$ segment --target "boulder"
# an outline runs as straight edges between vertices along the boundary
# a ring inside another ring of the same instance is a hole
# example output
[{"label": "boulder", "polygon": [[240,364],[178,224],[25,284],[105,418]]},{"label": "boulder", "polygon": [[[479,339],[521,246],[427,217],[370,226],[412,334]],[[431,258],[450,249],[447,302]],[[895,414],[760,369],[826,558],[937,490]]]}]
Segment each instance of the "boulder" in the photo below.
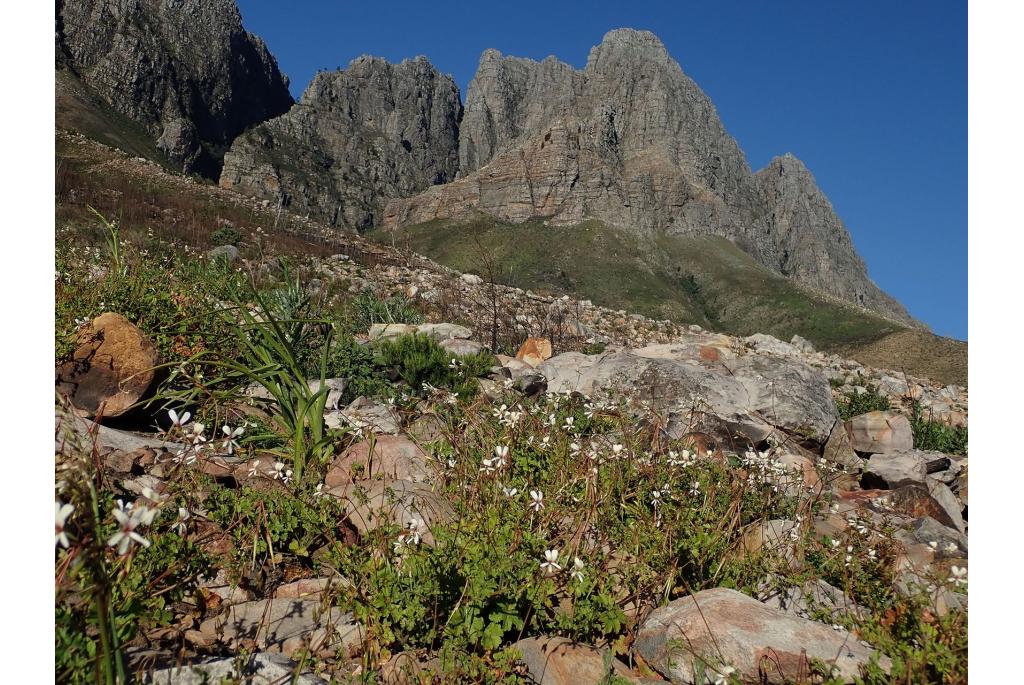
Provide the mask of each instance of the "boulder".
[{"label": "boulder", "polygon": [[420,324],[417,328],[417,332],[427,335],[436,340],[441,341],[451,339],[459,339],[466,340],[472,337],[472,331],[464,326],[451,323],[426,323]]},{"label": "boulder", "polygon": [[862,481],[865,488],[895,489],[904,485],[925,485],[927,481],[927,462],[915,449],[906,451],[895,452],[872,455],[865,465]]},{"label": "boulder", "polygon": [[432,527],[437,523],[450,520],[454,512],[448,501],[427,484],[399,480],[389,481],[371,480],[347,484],[326,490],[326,494],[344,501],[347,517],[359,533],[363,535],[383,525],[392,524],[404,529],[412,521],[417,522],[422,541],[426,544],[433,544]]},{"label": "boulder", "polygon": [[319,601],[298,599],[268,599],[233,605],[222,613],[203,622],[199,632],[237,652],[246,643],[254,644],[256,649],[290,655],[300,649],[308,649],[314,653],[323,652],[347,651],[362,642],[363,630],[350,614],[333,607],[324,609]]},{"label": "boulder", "polygon": [[542,685],[599,685],[610,682],[613,675],[630,682],[640,682],[625,666],[608,652],[591,646],[574,643],[566,638],[552,637],[536,637],[521,640],[512,645],[521,655],[532,682]]},{"label": "boulder", "polygon": [[144,676],[142,682],[148,685],[208,685],[212,683],[237,682],[247,685],[277,685],[282,682],[292,685],[327,685],[327,681],[311,674],[297,673],[299,665],[281,654],[258,652],[253,654],[220,658],[158,670]]},{"label": "boulder", "polygon": [[365,397],[358,397],[344,409],[325,412],[324,416],[326,425],[331,428],[339,428],[347,426],[358,428],[367,428],[378,434],[396,434],[400,431],[401,419],[393,408],[381,402]]},{"label": "boulder", "polygon": [[[734,674],[741,682],[778,683],[794,682],[799,675],[810,672],[810,660],[819,660],[832,667],[842,682],[852,682],[876,653],[863,645],[850,633],[786,613],[733,590],[717,587],[678,599],[652,612],[642,624],[633,648],[651,667],[675,683],[695,683],[696,664],[703,662],[713,679],[727,667],[735,668]],[[880,656],[880,663],[884,669],[892,666],[887,657]]]},{"label": "boulder", "polygon": [[914,521],[909,530],[905,531],[900,531],[896,534],[897,538],[907,542],[927,545],[934,550],[936,558],[966,558],[968,553],[968,539],[966,535],[955,529],[942,524],[931,516],[925,516]]},{"label": "boulder", "polygon": [[460,280],[464,283],[473,286],[480,285],[485,281],[479,276],[474,274],[468,273],[464,273],[460,276]]},{"label": "boulder", "polygon": [[806,354],[813,354],[815,350],[812,344],[804,338],[798,335],[794,334],[790,342],[791,345]]},{"label": "boulder", "polygon": [[527,338],[517,351],[515,358],[535,368],[545,361],[551,358],[552,354],[552,346],[550,341],[546,338],[530,337]]},{"label": "boulder", "polygon": [[369,340],[373,341],[394,339],[406,335],[411,335],[417,332],[418,327],[410,324],[396,323],[384,324],[386,323],[375,323],[370,326],[368,333]]},{"label": "boulder", "polygon": [[211,262],[215,262],[219,261],[227,264],[231,264],[239,260],[241,256],[238,248],[233,245],[221,245],[208,251],[207,256]]},{"label": "boulder", "polygon": [[659,345],[657,351],[648,348],[626,351],[610,351],[594,356],[573,352],[556,355],[537,368],[547,377],[549,391],[564,393],[575,391],[594,397],[612,391],[632,394],[649,402],[654,409],[679,418],[678,429],[685,433],[696,430],[716,434],[719,420],[756,443],[765,439],[778,428],[824,444],[838,417],[829,385],[821,373],[795,359],[748,354],[734,359],[705,359],[684,346],[676,350]]},{"label": "boulder", "polygon": [[484,347],[481,343],[470,340],[454,338],[441,340],[439,346],[450,353],[457,356],[469,356],[477,354],[483,351]]},{"label": "boulder", "polygon": [[107,312],[95,318],[80,331],[77,340],[78,345],[71,359],[57,368],[57,391],[68,396],[77,413],[90,418],[100,415],[107,417],[121,416],[146,395],[153,383],[160,360],[159,352],[149,337],[121,315]]},{"label": "boulder", "polygon": [[792,344],[786,343],[770,335],[758,333],[744,338],[745,342],[759,353],[793,357],[800,355],[800,350]]},{"label": "boulder", "polygon": [[403,435],[380,435],[362,441],[352,446],[334,460],[325,476],[325,486],[330,488],[360,480],[376,479],[385,480],[402,480],[414,482],[424,482],[429,480],[434,473],[429,457],[420,447]]},{"label": "boulder", "polygon": [[846,431],[844,422],[837,421],[830,432],[822,454],[822,460],[842,467],[848,471],[855,472],[859,471],[863,464],[862,459],[857,455],[852,446],[849,433]]},{"label": "boulder", "polygon": [[851,418],[845,425],[852,446],[855,451],[872,454],[900,451],[913,449],[913,430],[906,416],[894,411],[874,411]]},{"label": "boulder", "polygon": [[780,590],[766,590],[763,601],[766,605],[809,620],[817,614],[826,614],[833,623],[843,616],[850,614],[861,615],[864,610],[846,596],[844,592],[821,579],[807,581],[802,586],[793,586]]}]

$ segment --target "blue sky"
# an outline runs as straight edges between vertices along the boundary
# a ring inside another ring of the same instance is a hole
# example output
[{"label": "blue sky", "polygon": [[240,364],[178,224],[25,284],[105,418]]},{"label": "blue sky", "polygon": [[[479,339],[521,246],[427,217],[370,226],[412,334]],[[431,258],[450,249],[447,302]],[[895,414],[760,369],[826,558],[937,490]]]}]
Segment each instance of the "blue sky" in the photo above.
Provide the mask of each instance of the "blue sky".
[{"label": "blue sky", "polygon": [[827,1],[607,2],[588,3],[523,0],[513,3],[463,2],[355,2],[238,0],[246,28],[265,39],[298,96],[317,70],[344,67],[357,55],[374,54],[395,61],[422,54],[457,81],[464,97],[482,51],[491,46],[506,54],[541,59],[550,54],[581,68],[591,47],[611,28],[628,27],[656,32],[683,69],[712,98],[728,131],[736,138],[755,171],[776,155],[791,151],[805,162],[845,223],[874,280],[938,334],[967,339],[967,2],[881,1],[835,2]]}]

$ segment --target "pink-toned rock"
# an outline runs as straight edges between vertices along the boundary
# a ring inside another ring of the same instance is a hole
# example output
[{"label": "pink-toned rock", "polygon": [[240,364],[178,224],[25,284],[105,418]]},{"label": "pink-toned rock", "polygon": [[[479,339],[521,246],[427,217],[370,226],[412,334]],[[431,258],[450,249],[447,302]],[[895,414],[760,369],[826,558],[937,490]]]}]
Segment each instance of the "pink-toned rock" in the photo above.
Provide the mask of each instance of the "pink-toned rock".
[{"label": "pink-toned rock", "polygon": [[630,682],[640,682],[638,678],[621,662],[610,656],[606,659],[606,652],[587,645],[577,644],[565,638],[553,637],[526,638],[514,644],[513,648],[518,649],[533,681],[539,685],[597,685],[611,681],[611,676],[616,676]]},{"label": "pink-toned rock", "polygon": [[355,444],[338,457],[332,464],[325,478],[326,487],[330,488],[361,480],[374,479],[422,482],[429,480],[433,472],[430,462],[430,458],[421,448],[403,435],[379,435]]},{"label": "pink-toned rock", "polygon": [[[697,663],[703,662],[712,680],[722,674],[727,667],[735,668],[733,675],[745,683],[789,683],[810,672],[811,660],[819,660],[834,668],[834,672],[845,682],[852,682],[875,653],[845,630],[836,630],[824,624],[791,615],[730,589],[716,588],[684,597],[657,609],[646,618],[638,634],[633,648],[650,666],[673,682],[694,683]],[[889,659],[881,655],[879,663],[885,669],[892,667]]]},{"label": "pink-toned rock", "polygon": [[875,454],[913,449],[913,430],[906,416],[894,411],[874,411],[851,418],[845,425],[853,449],[859,452]]}]

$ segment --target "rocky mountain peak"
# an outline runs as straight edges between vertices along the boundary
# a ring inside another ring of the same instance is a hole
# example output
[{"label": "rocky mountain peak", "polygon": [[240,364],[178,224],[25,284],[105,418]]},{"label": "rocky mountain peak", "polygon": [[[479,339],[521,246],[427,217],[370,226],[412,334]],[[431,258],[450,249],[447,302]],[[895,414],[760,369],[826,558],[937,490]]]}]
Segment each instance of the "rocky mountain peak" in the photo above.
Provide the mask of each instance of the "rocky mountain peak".
[{"label": "rocky mountain peak", "polygon": [[256,127],[235,140],[226,156],[220,185],[272,200],[294,212],[314,216],[331,225],[360,230],[377,225],[386,199],[414,194],[430,186],[454,180],[458,165],[458,138],[462,107],[458,88],[450,76],[441,74],[424,56],[394,64],[380,57],[362,56],[353,60],[347,69],[318,73],[299,101],[287,114]]},{"label": "rocky mountain peak", "polygon": [[856,251],[850,234],[805,164],[790,152],[772,159],[766,167],[756,173],[755,177],[765,206],[770,230],[779,249],[778,269],[785,275],[819,290],[902,321],[912,321],[911,317],[899,303],[879,289],[868,276],[866,266]]},{"label": "rocky mountain peak", "polygon": [[181,164],[183,169],[217,177],[224,148],[246,128],[287,111],[293,102],[283,75],[262,40],[244,30],[235,0],[77,0],[57,3],[57,52],[66,56],[65,63],[113,109],[144,126],[171,160]]},{"label": "rocky mountain peak", "polygon": [[627,28],[618,28],[606,33],[600,44],[592,48],[589,54],[586,69],[591,70],[600,69],[602,60],[616,56],[633,61],[648,61],[665,64],[675,64],[662,41],[650,31]]}]

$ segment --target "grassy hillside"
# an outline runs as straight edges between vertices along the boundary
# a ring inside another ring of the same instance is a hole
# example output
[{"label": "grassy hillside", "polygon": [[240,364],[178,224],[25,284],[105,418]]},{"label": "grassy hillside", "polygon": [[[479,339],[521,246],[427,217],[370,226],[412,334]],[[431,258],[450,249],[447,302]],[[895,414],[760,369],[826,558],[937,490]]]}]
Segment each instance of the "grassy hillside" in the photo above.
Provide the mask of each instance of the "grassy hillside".
[{"label": "grassy hillside", "polygon": [[124,151],[129,154],[151,160],[170,170],[172,166],[156,145],[151,135],[140,125],[110,108],[99,96],[68,69],[57,69],[55,77],[56,127],[77,131],[93,139]]},{"label": "grassy hillside", "polygon": [[518,226],[483,218],[469,222],[437,221],[402,229],[395,242],[457,269],[487,275],[488,261],[493,262],[497,281],[532,290],[574,293],[592,299],[595,303],[659,318],[668,318],[734,334],[769,333],[785,340],[798,333],[823,348],[874,341],[903,327],[853,307],[828,301],[765,269],[726,239],[709,236],[662,236],[647,242],[593,220],[569,227],[551,227],[533,221]]}]

